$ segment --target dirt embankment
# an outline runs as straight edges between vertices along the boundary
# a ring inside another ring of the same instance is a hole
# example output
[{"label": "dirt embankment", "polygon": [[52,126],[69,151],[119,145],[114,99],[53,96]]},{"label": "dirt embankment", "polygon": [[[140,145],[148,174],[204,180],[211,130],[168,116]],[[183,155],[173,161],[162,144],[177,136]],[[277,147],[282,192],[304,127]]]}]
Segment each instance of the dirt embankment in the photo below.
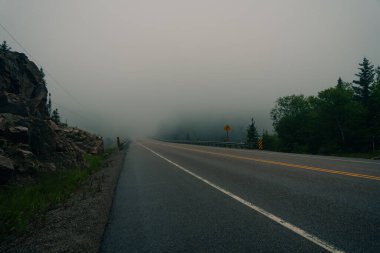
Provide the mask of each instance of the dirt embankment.
[{"label": "dirt embankment", "polygon": [[0,252],[36,252],[40,253],[47,252],[98,252],[104,229],[106,225],[114,191],[121,168],[127,151],[119,151],[111,155],[108,159],[105,167],[91,176],[70,198],[55,209],[50,211],[40,220],[34,223],[28,233],[20,237],[14,238],[9,238],[0,244]]}]

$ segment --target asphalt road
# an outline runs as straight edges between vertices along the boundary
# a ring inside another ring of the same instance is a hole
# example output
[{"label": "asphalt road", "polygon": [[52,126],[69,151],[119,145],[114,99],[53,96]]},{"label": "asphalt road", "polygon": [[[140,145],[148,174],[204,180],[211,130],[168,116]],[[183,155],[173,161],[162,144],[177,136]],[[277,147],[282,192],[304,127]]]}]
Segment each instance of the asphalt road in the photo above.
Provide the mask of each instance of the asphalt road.
[{"label": "asphalt road", "polygon": [[332,252],[336,251],[355,252],[380,252],[380,162],[358,159],[288,154],[260,151],[228,149],[160,142],[151,140],[138,140],[131,144],[117,187],[108,226],[105,232],[101,252]]}]

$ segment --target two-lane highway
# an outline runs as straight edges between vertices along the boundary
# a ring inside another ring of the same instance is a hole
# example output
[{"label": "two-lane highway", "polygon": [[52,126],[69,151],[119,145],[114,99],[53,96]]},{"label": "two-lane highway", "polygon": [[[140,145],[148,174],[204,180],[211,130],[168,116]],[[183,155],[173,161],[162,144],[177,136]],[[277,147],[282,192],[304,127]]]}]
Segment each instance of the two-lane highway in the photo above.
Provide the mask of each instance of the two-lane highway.
[{"label": "two-lane highway", "polygon": [[138,140],[131,145],[118,183],[108,226],[104,236],[101,252],[329,252],[380,252],[380,162],[367,160],[243,150],[228,149],[169,143],[150,140]]}]

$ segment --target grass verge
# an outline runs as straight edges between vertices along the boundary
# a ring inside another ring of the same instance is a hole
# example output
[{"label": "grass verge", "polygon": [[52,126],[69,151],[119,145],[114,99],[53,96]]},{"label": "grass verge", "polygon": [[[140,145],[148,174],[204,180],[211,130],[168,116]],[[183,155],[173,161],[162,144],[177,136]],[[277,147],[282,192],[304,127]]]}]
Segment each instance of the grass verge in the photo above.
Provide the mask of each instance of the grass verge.
[{"label": "grass verge", "polygon": [[375,157],[380,157],[380,150],[376,150],[375,152],[367,153],[346,153],[335,154],[333,155],[343,157],[358,158],[371,159]]},{"label": "grass verge", "polygon": [[62,171],[52,172],[41,174],[37,179],[35,183],[21,186],[17,186],[13,185],[0,189],[0,241],[10,234],[19,234],[27,231],[30,222],[43,216],[46,212],[65,200],[92,174],[104,166],[106,158],[114,151],[109,149],[102,155],[85,155],[86,167],[79,169],[70,169]]}]

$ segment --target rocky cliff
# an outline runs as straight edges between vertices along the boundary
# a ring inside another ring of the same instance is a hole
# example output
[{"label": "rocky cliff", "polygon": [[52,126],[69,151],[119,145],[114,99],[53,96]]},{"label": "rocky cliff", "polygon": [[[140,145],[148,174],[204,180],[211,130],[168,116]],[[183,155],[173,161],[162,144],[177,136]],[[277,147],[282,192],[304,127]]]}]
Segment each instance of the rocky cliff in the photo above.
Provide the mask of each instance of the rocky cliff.
[{"label": "rocky cliff", "polygon": [[84,162],[83,157],[85,153],[97,154],[103,152],[103,143],[102,138],[77,128],[68,127],[62,124],[57,124],[50,119],[47,104],[47,89],[42,73],[34,63],[29,60],[25,54],[9,51],[0,51],[0,184],[18,176],[34,175],[40,172],[68,168],[80,168]]}]

